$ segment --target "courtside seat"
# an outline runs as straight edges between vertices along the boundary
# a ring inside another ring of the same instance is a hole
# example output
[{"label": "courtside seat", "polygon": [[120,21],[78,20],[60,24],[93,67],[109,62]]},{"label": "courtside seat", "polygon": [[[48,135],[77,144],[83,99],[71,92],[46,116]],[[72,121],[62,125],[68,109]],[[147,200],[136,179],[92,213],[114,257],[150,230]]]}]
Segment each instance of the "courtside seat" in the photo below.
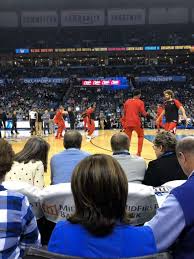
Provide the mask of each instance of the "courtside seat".
[{"label": "courtside seat", "polygon": [[170,192],[173,188],[175,188],[185,183],[187,181],[185,180],[173,180],[175,181],[170,181],[162,185],[164,186],[168,188],[169,188]]},{"label": "courtside seat", "polygon": [[[42,209],[47,220],[57,223],[60,220],[65,220],[68,216],[74,212],[75,208],[74,202],[71,190],[71,183],[61,183],[63,184],[52,185],[45,188],[41,191],[40,201]],[[143,224],[151,219],[155,214],[158,206],[153,187],[140,184],[132,183],[128,183],[128,190],[127,209],[131,215],[131,224],[135,225],[139,225]]]},{"label": "courtside seat", "polygon": [[69,183],[60,183],[62,184],[52,185],[48,186],[41,191],[40,201],[42,209],[47,220],[51,221],[55,223],[59,221],[60,220],[65,220],[68,216],[74,212],[75,208],[73,197],[71,190],[71,184]]},{"label": "courtside seat", "polygon": [[[44,258],[51,259],[82,259],[79,257],[75,257],[63,255],[61,255],[49,252],[45,250],[33,248],[34,247],[29,247],[31,248],[26,249],[25,254],[23,258],[24,259],[46,259]],[[161,254],[157,254],[148,256],[137,257],[129,258],[132,259],[171,259],[172,257],[167,253],[159,253]],[[106,259],[108,259],[107,257]]]},{"label": "courtside seat", "polygon": [[172,189],[177,187],[181,185],[187,181],[185,180],[173,180],[175,181],[170,181],[166,183],[159,187],[154,187],[154,189],[156,197],[158,204],[159,207],[161,207],[161,206]]},{"label": "courtside seat", "polygon": [[41,189],[40,189],[37,187],[29,184],[25,182],[17,181],[6,181],[1,184],[6,188],[6,189],[24,194],[26,196],[27,196],[30,203],[35,216],[37,220],[43,217],[43,212],[40,205],[40,197]]},{"label": "courtside seat", "polygon": [[131,215],[131,224],[134,225],[142,225],[146,222],[153,218],[153,217],[156,213],[156,209],[158,208],[158,204],[155,195],[154,189],[153,187],[135,183],[128,183],[128,194],[127,205],[127,209]]}]

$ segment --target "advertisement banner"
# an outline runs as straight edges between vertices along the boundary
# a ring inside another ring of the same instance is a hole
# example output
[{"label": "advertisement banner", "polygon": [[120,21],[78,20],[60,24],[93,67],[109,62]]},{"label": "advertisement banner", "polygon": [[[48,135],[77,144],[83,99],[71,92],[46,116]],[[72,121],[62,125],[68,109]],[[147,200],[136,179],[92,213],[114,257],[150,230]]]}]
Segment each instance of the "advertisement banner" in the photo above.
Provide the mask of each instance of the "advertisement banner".
[{"label": "advertisement banner", "polygon": [[149,24],[184,24],[188,23],[189,19],[188,10],[188,8],[150,8],[149,11]]},{"label": "advertisement banner", "polygon": [[105,16],[103,8],[98,10],[66,10],[61,12],[61,26],[64,27],[68,27],[79,26],[77,27],[84,26],[103,26],[105,23]]},{"label": "advertisement banner", "polygon": [[145,9],[109,9],[108,12],[108,25],[129,25],[136,25],[145,24]]},{"label": "advertisement banner", "polygon": [[140,83],[147,82],[186,82],[186,76],[143,76],[141,77],[136,77],[135,80]]},{"label": "advertisement banner", "polygon": [[[75,206],[73,196],[71,190],[71,183],[62,183],[60,184],[48,186],[41,191],[40,197],[40,201],[42,209],[47,220],[57,223],[60,220],[66,220],[71,214],[75,212]],[[143,224],[151,219],[155,214],[158,206],[153,187],[135,183],[128,183],[128,197],[126,207],[127,211],[130,213],[131,219],[131,225],[138,225]]]},{"label": "advertisement banner", "polygon": [[34,84],[38,83],[51,84],[51,83],[54,84],[60,84],[64,83],[67,79],[68,78],[51,78],[43,77],[41,78],[24,78],[19,80],[23,81],[26,84]]},{"label": "advertisement banner", "polygon": [[100,87],[98,86],[105,87],[111,87],[115,90],[118,89],[124,89],[129,87],[128,79],[125,77],[114,77],[110,78],[106,77],[108,78],[89,78],[82,80],[82,86],[93,87]]},{"label": "advertisement banner", "polygon": [[0,15],[0,27],[14,28],[18,27],[18,16],[16,12],[2,12],[1,10]]},{"label": "advertisement banner", "polygon": [[58,25],[58,15],[56,11],[38,11],[34,12],[30,11],[26,11],[21,13],[21,23],[22,27],[33,27],[37,28],[46,27],[57,27]]}]

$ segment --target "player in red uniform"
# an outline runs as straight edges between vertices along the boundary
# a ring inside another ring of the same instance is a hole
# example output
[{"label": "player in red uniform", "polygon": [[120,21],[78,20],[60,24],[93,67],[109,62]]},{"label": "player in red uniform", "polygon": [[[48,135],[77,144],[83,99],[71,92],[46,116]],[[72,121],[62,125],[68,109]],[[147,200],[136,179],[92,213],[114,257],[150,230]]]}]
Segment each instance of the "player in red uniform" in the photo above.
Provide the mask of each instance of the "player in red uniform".
[{"label": "player in red uniform", "polygon": [[55,138],[58,139],[60,139],[62,136],[63,131],[66,127],[65,126],[65,122],[63,116],[65,114],[69,114],[65,111],[64,110],[63,106],[60,106],[56,113],[55,117],[54,115],[54,120],[55,124],[57,124],[58,125],[57,134]]},{"label": "player in red uniform", "polygon": [[187,118],[184,107],[182,105],[177,99],[174,99],[174,95],[173,91],[169,90],[165,90],[167,91],[164,91],[164,98],[165,100],[164,105],[164,109],[163,111],[158,118],[156,122],[158,123],[162,116],[165,115],[166,121],[166,122],[164,125],[164,129],[173,133],[176,134],[176,129],[179,117],[179,110],[180,110],[187,125]]},{"label": "player in red uniform", "polygon": [[95,118],[95,114],[94,114],[96,107],[96,103],[95,103],[90,106],[92,107],[90,107],[86,110],[86,114],[88,119],[87,118],[88,129],[88,133],[87,138],[90,139],[91,139],[91,137],[95,129],[95,121],[94,123]]},{"label": "player in red uniform", "polygon": [[141,121],[141,115],[145,117],[150,115],[145,111],[144,101],[140,100],[141,94],[140,90],[134,90],[132,99],[128,99],[124,104],[124,115],[123,119],[125,127],[124,132],[129,136],[130,142],[131,140],[132,132],[134,131],[137,133],[138,137],[138,150],[137,155],[140,156],[142,151],[144,136],[144,132]]},{"label": "player in red uniform", "polygon": [[[162,105],[160,104],[158,104],[157,109],[156,124],[157,128],[157,132],[160,132],[160,128],[163,128],[162,117],[161,118],[160,116],[162,112],[163,112],[164,109]],[[159,118],[159,116],[160,118],[158,122],[157,121],[158,117]]]},{"label": "player in red uniform", "polygon": [[83,125],[85,133],[88,129],[87,128],[88,118],[86,112],[86,111],[82,113],[81,116],[83,120],[84,125]]}]

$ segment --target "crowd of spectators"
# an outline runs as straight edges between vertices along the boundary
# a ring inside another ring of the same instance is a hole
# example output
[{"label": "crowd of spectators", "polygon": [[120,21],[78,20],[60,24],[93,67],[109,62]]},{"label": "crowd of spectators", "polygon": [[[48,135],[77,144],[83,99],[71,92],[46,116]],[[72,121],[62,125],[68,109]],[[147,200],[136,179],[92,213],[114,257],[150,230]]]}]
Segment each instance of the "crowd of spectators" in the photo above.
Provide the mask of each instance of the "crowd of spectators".
[{"label": "crowd of spectators", "polygon": [[[158,102],[163,104],[162,93],[165,88],[172,89],[175,93],[175,97],[181,101],[185,108],[192,126],[194,115],[194,102],[193,104],[194,90],[192,87],[193,77],[193,72],[194,68],[189,60],[186,64],[181,64],[180,59],[178,64],[169,64],[162,65],[146,64],[145,59],[143,65],[138,64],[134,65],[127,65],[122,67],[102,66],[87,67],[87,70],[78,66],[74,68],[70,66],[69,68],[61,66],[49,66],[43,63],[36,66],[19,63],[16,65],[0,66],[0,79],[4,79],[4,85],[0,85],[0,106],[6,113],[8,118],[15,109],[19,120],[28,120],[29,111],[34,107],[43,111],[47,109],[56,109],[61,103],[66,109],[69,105],[76,113],[77,120],[80,120],[80,114],[93,102],[97,102],[96,119],[99,119],[100,112],[104,113],[107,128],[113,127],[120,127],[119,119],[122,113],[122,106],[125,100],[130,97],[132,88],[136,87],[141,88],[142,94],[142,99],[144,100],[147,110],[155,117]],[[109,76],[123,76],[127,77],[129,84],[129,89],[116,90],[106,87],[85,87],[81,85],[82,79],[89,77],[97,78],[98,77],[107,77]],[[186,76],[186,82],[181,82],[177,83],[173,82],[139,82],[137,77],[144,76],[162,76],[177,75]],[[43,78],[41,77],[62,78],[66,78],[63,84],[51,83],[38,83],[28,84],[23,81],[24,78]],[[145,120],[145,127],[155,128],[154,120]],[[123,59],[119,61],[123,63]]]}]

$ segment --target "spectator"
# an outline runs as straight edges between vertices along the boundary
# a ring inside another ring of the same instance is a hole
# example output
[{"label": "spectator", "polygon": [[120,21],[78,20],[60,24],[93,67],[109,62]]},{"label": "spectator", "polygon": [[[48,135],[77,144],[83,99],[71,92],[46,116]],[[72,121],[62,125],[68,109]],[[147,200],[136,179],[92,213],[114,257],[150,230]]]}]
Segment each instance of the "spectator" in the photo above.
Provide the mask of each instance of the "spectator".
[{"label": "spectator", "polygon": [[67,182],[71,182],[71,179],[72,173],[75,167],[81,160],[87,156],[91,155],[81,150],[82,139],[82,135],[77,131],[69,131],[65,133],[64,138],[64,146],[65,150],[55,155],[51,158],[51,184],[55,184]]},{"label": "spectator", "polygon": [[30,126],[31,130],[31,134],[32,136],[35,131],[35,135],[37,133],[36,128],[37,117],[37,113],[35,108],[33,108],[29,113]]},{"label": "spectator", "polygon": [[45,110],[44,115],[43,113],[42,117],[44,128],[44,134],[45,136],[46,132],[47,129],[49,135],[50,131],[49,123],[50,119],[50,115],[48,111],[49,110]]},{"label": "spectator", "polygon": [[6,127],[7,115],[5,111],[3,111],[2,116],[2,120],[4,129],[6,129]]},{"label": "spectator", "polygon": [[75,256],[89,258],[126,258],[136,256],[148,255],[156,253],[156,249],[153,235],[149,228],[129,226],[130,218],[126,210],[126,205],[128,194],[128,185],[126,176],[118,162],[110,156],[106,155],[93,155],[81,161],[74,170],[71,183],[72,191],[75,203],[75,212],[66,222],[62,221],[57,224],[52,234],[48,247],[49,251],[63,254],[71,256]]},{"label": "spectator", "polygon": [[179,259],[188,258],[190,259],[193,258],[194,252],[193,240],[194,234],[194,202],[193,204],[194,195],[194,137],[186,137],[179,141],[176,148],[176,152],[178,160],[182,168],[188,179],[184,184],[178,187],[173,189],[162,205],[158,210],[156,216],[150,221],[145,224],[148,226],[150,226],[153,231],[156,242],[157,248],[160,251],[164,251],[174,244],[172,248],[173,252],[173,258]]},{"label": "spectator", "polygon": [[1,139],[0,142],[0,200],[1,198],[0,207],[1,236],[0,243],[0,250],[1,258],[12,258],[16,259],[23,258],[24,250],[28,247],[34,245],[39,247],[40,241],[40,237],[39,232],[37,226],[36,220],[31,210],[27,197],[23,196],[22,194],[5,189],[2,184],[6,174],[11,168],[13,163],[14,154],[11,145],[5,140]]},{"label": "spectator", "polygon": [[39,109],[37,112],[36,128],[36,131],[39,136],[42,136],[43,123],[43,119],[42,118],[43,114],[41,110]]},{"label": "spectator", "polygon": [[150,162],[149,162],[148,166],[143,183],[146,185],[156,186],[160,186],[165,183],[169,181],[186,179],[186,177],[178,162],[175,151],[176,143],[177,143],[176,138],[172,133],[163,131],[165,132],[158,133],[155,138],[153,147],[156,155],[157,159]]},{"label": "spectator", "polygon": [[13,165],[11,169],[8,173],[6,177],[6,180],[11,181],[20,181],[27,182],[40,188],[44,188],[44,174],[47,170],[48,157],[49,145],[46,141],[41,138],[37,137],[31,137],[26,143],[23,149],[23,150],[16,154]]},{"label": "spectator", "polygon": [[75,129],[75,120],[76,122],[75,117],[75,113],[72,108],[73,107],[68,107],[68,112],[70,127],[70,129],[73,130]]},{"label": "spectator", "polygon": [[146,169],[146,163],[143,158],[140,157],[135,155],[131,155],[129,152],[130,143],[129,138],[125,133],[117,133],[112,136],[111,141],[111,146],[113,153],[113,157],[118,161],[126,175],[128,180],[128,182],[133,182],[140,183],[143,181]]},{"label": "spectator", "polygon": [[54,109],[51,109],[49,113],[50,114],[49,127],[49,131],[51,134],[55,133],[55,128],[54,119],[53,121],[55,114]]},{"label": "spectator", "polygon": [[13,136],[14,132],[13,132],[15,129],[15,133],[18,134],[19,134],[17,130],[17,112],[15,111],[13,111],[12,118],[12,126],[11,133]]}]

